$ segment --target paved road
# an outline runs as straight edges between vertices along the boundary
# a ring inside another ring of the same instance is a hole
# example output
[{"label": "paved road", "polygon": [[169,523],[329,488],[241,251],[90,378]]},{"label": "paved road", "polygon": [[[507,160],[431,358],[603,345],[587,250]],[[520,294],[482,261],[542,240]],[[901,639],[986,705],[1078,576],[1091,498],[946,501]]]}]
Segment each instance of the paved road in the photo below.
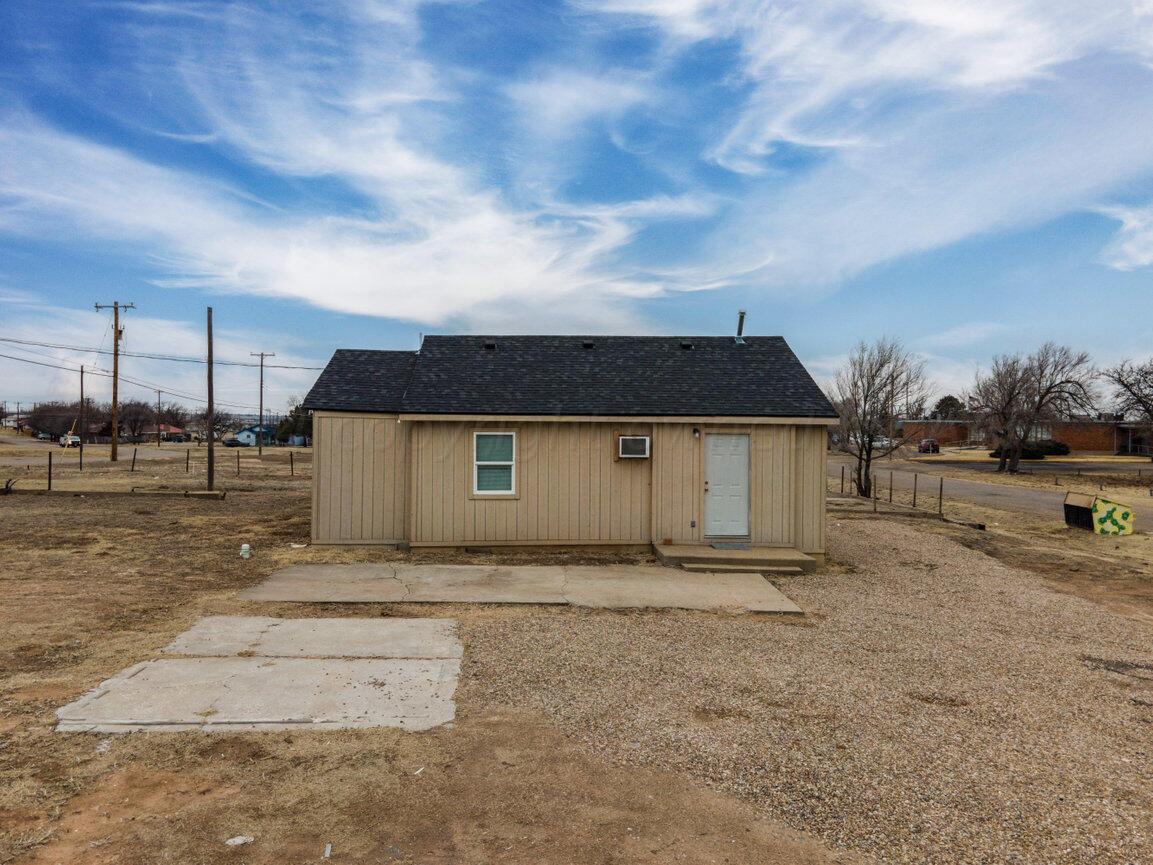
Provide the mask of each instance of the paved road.
[{"label": "paved road", "polygon": [[[1086,474],[1105,473],[1132,475],[1140,470],[1144,476],[1153,478],[1153,464],[1148,460],[1115,461],[1103,460],[1077,460],[1073,461],[1050,457],[1042,461],[1022,461],[1021,468],[1023,472],[1041,475],[1074,475],[1079,471]],[[946,466],[950,468],[965,470],[974,474],[995,473],[997,464],[995,460],[982,461],[939,459],[934,458],[932,461],[907,463],[903,460],[897,461],[907,465],[916,465],[925,471],[932,471],[934,466]],[[880,464],[887,465],[887,461],[882,460]]]},{"label": "paved road", "polygon": [[[948,477],[945,480],[945,501],[958,500],[981,506],[1051,517],[1055,520],[1063,521],[1063,503],[1066,489],[1062,487],[1048,489]],[[939,475],[933,473],[931,467],[895,460],[891,463],[883,460],[876,464],[876,471],[882,492],[888,488],[890,469],[894,472],[893,480],[894,488],[900,490],[913,490],[913,474],[921,475],[917,488],[926,495],[925,504],[936,501]],[[1135,490],[1133,494],[1127,494],[1125,503],[1131,505],[1137,518],[1139,529],[1150,529],[1150,522],[1145,518],[1153,518],[1153,499],[1148,503],[1138,499]],[[832,457],[829,462],[828,473],[839,483],[843,461]]]}]

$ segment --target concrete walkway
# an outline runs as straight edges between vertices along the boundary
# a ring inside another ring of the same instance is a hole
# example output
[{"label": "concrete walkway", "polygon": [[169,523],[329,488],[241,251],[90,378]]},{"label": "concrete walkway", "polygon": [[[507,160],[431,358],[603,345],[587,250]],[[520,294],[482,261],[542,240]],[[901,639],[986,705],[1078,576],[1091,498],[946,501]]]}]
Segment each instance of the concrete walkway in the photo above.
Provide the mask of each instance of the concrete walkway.
[{"label": "concrete walkway", "polygon": [[284,619],[219,616],[204,618],[162,650],[164,657],[133,665],[58,711],[57,731],[119,733],[135,731],[337,729],[383,727],[424,730],[453,721],[455,714],[454,692],[460,669],[461,648],[452,619]]},{"label": "concrete walkway", "polygon": [[729,609],[774,613],[800,613],[801,609],[760,575],[747,573],[694,573],[658,566],[495,566],[387,563],[300,565],[277,571],[265,582],[240,594],[246,600],[333,603],[378,602],[448,602],[530,604],[567,604],[599,608],[640,608]]}]

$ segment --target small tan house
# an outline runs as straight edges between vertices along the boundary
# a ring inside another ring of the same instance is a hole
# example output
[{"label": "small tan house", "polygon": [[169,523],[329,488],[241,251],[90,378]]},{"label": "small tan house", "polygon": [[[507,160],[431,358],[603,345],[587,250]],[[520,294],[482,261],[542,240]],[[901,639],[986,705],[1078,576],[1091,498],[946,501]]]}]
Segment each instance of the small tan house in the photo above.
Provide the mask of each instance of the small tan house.
[{"label": "small tan house", "polygon": [[312,540],[326,544],[497,545],[605,545],[741,543],[794,549],[819,557],[823,556],[827,427],[837,420],[831,404],[781,337],[429,336],[418,352],[338,350],[304,402],[313,413],[314,466]]}]

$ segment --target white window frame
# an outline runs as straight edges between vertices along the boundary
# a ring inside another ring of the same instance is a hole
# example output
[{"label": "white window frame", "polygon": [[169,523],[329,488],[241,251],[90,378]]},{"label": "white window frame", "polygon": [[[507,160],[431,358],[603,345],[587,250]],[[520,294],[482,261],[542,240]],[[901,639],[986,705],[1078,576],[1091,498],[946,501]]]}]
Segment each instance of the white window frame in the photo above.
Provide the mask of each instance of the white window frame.
[{"label": "white window frame", "polygon": [[[516,430],[474,430],[473,434],[472,463],[472,495],[480,497],[515,497],[517,485],[517,471],[516,467],[518,442]],[[512,453],[511,460],[505,461],[478,461],[477,456],[477,437],[483,435],[506,435],[512,437]],[[482,466],[511,466],[510,477],[512,487],[508,490],[478,490],[478,469]]]},{"label": "white window frame", "polygon": [[[651,459],[651,436],[646,434],[620,434],[617,439],[618,447],[617,458],[622,460],[627,459]],[[630,439],[645,439],[645,453],[641,455],[623,453],[623,440],[627,438]]]}]

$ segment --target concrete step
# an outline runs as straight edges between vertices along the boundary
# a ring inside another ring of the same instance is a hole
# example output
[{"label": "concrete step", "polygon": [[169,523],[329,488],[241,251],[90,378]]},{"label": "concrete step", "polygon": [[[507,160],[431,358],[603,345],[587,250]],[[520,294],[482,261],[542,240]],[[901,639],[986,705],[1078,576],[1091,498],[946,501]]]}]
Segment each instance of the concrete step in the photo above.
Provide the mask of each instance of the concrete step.
[{"label": "concrete step", "polygon": [[710,545],[654,545],[654,550],[659,560],[664,564],[673,567],[686,564],[741,565],[758,569],[768,567],[797,567],[804,571],[813,571],[818,563],[811,557],[795,549],[767,547],[752,547],[745,549],[716,549]]},{"label": "concrete step", "polygon": [[718,573],[754,573],[778,575],[798,575],[805,572],[801,567],[793,566],[762,566],[743,564],[713,563],[702,563],[690,562],[681,564],[683,570],[695,573],[713,572]]}]

